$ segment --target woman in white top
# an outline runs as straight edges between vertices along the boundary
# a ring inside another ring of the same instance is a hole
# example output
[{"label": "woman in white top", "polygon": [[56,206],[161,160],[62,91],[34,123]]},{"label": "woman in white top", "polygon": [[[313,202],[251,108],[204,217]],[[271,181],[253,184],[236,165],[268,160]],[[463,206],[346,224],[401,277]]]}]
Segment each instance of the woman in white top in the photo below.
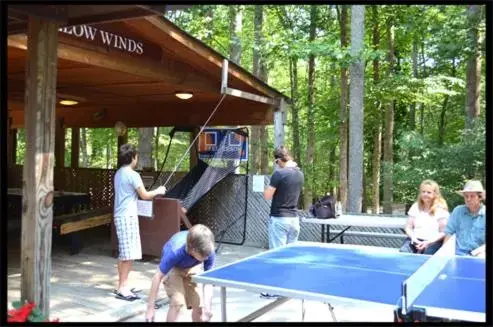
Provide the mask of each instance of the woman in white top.
[{"label": "woman in white top", "polygon": [[438,184],[432,180],[425,180],[421,183],[417,201],[413,204],[408,212],[409,218],[405,228],[405,231],[408,237],[400,249],[401,252],[407,252],[428,254],[432,255],[440,248],[443,243],[444,233],[449,214],[446,202],[441,195]]}]

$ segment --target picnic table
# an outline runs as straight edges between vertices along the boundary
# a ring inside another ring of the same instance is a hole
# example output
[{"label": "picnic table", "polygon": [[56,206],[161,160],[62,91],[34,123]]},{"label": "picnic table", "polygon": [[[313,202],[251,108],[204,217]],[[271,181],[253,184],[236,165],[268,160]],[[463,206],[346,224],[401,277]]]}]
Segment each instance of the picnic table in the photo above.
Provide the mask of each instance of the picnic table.
[{"label": "picnic table", "polygon": [[[369,236],[395,238],[406,238],[405,234],[371,232],[347,231],[352,227],[390,228],[398,228],[404,230],[408,218],[404,216],[380,215],[360,214],[344,214],[338,217],[329,219],[322,219],[305,216],[301,216],[301,222],[321,225],[321,242],[325,242],[329,243],[340,237],[341,243],[344,243],[343,237],[345,233],[355,236]],[[339,226],[340,229],[331,231],[336,234],[334,237],[330,238],[331,226]]]},{"label": "picnic table", "polygon": [[[69,248],[71,254],[76,254],[80,252],[82,245],[82,241],[79,232],[83,230],[109,224],[111,223],[112,215],[112,208],[108,207],[90,209],[90,195],[87,193],[63,191],[64,190],[55,190],[53,196],[53,236],[62,238],[67,241]],[[16,229],[21,226],[22,210],[22,189],[18,188],[9,188],[7,192],[8,198],[8,222],[9,228]]]},{"label": "picnic table", "polygon": [[[53,214],[54,216],[67,214],[85,209],[90,205],[90,195],[87,193],[75,192],[71,192],[60,190],[54,190]],[[12,219],[20,218],[22,215],[22,188],[8,188],[7,192],[8,204],[9,218]]]}]

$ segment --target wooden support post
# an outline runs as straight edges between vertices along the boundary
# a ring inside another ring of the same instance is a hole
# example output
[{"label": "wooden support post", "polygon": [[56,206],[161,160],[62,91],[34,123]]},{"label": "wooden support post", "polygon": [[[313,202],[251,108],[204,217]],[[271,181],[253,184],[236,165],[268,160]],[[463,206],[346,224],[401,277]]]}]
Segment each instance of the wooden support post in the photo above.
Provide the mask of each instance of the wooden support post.
[{"label": "wooden support post", "polygon": [[21,251],[21,301],[29,300],[37,304],[45,315],[49,317],[51,262],[51,251],[54,191],[53,186],[55,112],[56,96],[58,24],[30,16],[28,23],[27,37],[28,35],[25,115],[26,151],[23,172],[22,224]]},{"label": "wooden support post", "polygon": [[281,145],[284,145],[284,129],[286,110],[286,103],[285,101],[282,97],[280,100],[278,109],[274,112],[274,145],[276,148]]},{"label": "wooden support post", "polygon": [[[197,140],[194,145],[190,150],[190,154],[189,152],[190,158],[190,163],[189,168],[190,170],[198,164],[198,154],[197,152],[199,140]],[[190,143],[193,142],[193,141],[197,135],[200,129],[201,128],[196,128],[193,128],[190,134]]]},{"label": "wooden support post", "polygon": [[16,160],[17,140],[17,129],[13,129],[11,128],[12,124],[12,118],[9,118],[8,122],[7,139],[7,166],[11,166],[16,164]]},{"label": "wooden support post", "polygon": [[71,168],[78,168],[79,166],[80,141],[80,131],[79,127],[72,127],[71,130]]},{"label": "wooden support post", "polygon": [[55,166],[59,168],[64,167],[65,165],[64,161],[65,157],[65,129],[63,125],[64,124],[63,119],[64,118],[58,118],[60,119],[56,119],[55,126]]}]

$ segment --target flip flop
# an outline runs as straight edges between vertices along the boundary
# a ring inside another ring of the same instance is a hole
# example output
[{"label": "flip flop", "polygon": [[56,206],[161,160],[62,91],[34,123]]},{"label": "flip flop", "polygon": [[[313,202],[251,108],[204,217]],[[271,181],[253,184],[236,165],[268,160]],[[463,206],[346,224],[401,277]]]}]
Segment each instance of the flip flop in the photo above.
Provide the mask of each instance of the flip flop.
[{"label": "flip flop", "polygon": [[[130,291],[134,294],[131,296],[138,298],[138,299],[143,298],[139,295],[134,293],[137,293],[143,291],[141,290],[137,290],[139,289],[132,288]],[[121,293],[117,291],[119,290],[114,289],[113,292],[116,295],[120,294],[121,296]]]},{"label": "flip flop", "polygon": [[132,288],[129,290],[133,293],[137,293],[142,292],[142,289]]},{"label": "flip flop", "polygon": [[125,296],[119,292],[116,292],[115,295],[116,298],[119,299],[129,301],[131,302],[141,298],[139,298],[139,297],[132,295]]}]

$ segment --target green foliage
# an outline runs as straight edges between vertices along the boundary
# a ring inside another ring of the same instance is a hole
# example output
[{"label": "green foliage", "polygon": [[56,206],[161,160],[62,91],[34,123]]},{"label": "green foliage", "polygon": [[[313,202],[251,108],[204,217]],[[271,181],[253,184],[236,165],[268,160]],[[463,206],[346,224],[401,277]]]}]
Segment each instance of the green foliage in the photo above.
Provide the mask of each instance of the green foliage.
[{"label": "green foliage", "polygon": [[485,153],[485,126],[481,125],[475,130],[462,132],[460,142],[443,146],[439,146],[433,142],[426,140],[416,132],[405,133],[398,141],[400,149],[396,155],[398,161],[394,164],[395,190],[394,194],[395,200],[408,203],[415,201],[420,182],[425,179],[433,179],[440,185],[442,194],[447,201],[450,209],[464,202],[455,192],[463,187],[465,181],[469,179],[478,179],[484,181],[485,175],[484,169]]},{"label": "green foliage", "polygon": [[[364,49],[359,55],[365,59],[364,106],[364,151],[367,191],[371,185],[371,162],[373,147],[373,136],[378,125],[382,126],[386,104],[395,101],[394,119],[394,202],[411,202],[415,200],[419,183],[426,178],[433,178],[439,183],[450,207],[462,201],[453,191],[461,188],[464,180],[471,177],[484,178],[484,128],[479,128],[472,133],[464,132],[466,77],[467,62],[474,50],[470,38],[471,30],[476,29],[481,40],[485,37],[485,10],[474,20],[468,19],[466,5],[427,5],[366,5]],[[319,4],[317,11],[315,41],[309,42],[310,4],[278,5],[263,5],[263,39],[259,49],[268,70],[268,84],[291,97],[290,62],[297,61],[297,91],[292,100],[299,112],[301,158],[296,158],[302,166],[314,195],[324,194],[339,185],[339,173],[341,68],[349,68],[355,58],[350,53],[350,45],[341,48],[341,33],[339,19],[341,5]],[[189,33],[227,58],[230,50],[229,5],[200,4],[174,12],[167,18]],[[116,136],[113,129],[88,129],[87,136],[88,167],[112,168],[116,166]],[[241,37],[242,57],[240,66],[252,72],[255,5],[232,5],[243,14]],[[313,166],[306,167],[308,104],[308,58],[315,56],[315,90],[313,96],[315,143]],[[163,171],[173,171],[189,146],[189,133],[176,133]],[[171,127],[161,127],[155,151],[153,142],[153,157],[157,151],[156,168],[160,169],[168,146]],[[483,41],[480,45],[482,67],[479,122],[485,120],[485,73],[486,59]],[[390,25],[395,29],[395,66],[391,72],[389,61],[389,35]],[[25,150],[24,132],[21,128],[18,132],[17,163],[23,163]],[[289,111],[285,140],[288,147],[293,149],[292,115]],[[67,129],[65,163],[70,164],[70,131]],[[128,138],[129,143],[138,144],[137,130],[130,127]],[[189,154],[176,169],[183,171],[189,170]],[[273,149],[273,126],[268,126],[268,148]],[[379,46],[373,47],[373,30],[378,25]],[[374,81],[374,59],[379,63],[379,79]],[[348,37],[350,41],[351,6],[348,5]],[[415,108],[415,121],[411,122],[410,108]],[[375,7],[379,19],[373,18]]]}]

